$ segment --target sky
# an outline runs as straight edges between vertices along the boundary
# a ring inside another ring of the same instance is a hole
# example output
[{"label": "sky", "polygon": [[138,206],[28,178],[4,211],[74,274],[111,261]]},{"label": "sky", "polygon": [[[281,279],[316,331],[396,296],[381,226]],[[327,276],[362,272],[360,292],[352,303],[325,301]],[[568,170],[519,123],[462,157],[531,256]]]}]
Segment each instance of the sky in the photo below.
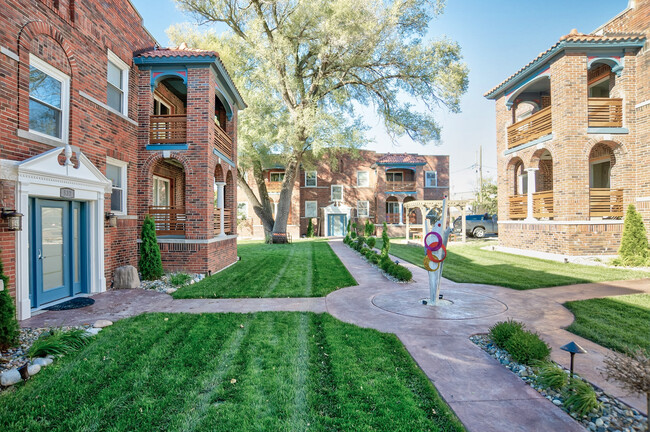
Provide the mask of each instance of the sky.
[{"label": "sky", "polygon": [[[442,127],[441,143],[422,146],[405,137],[395,144],[390,141],[378,117],[369,111],[364,116],[369,126],[368,138],[372,141],[365,148],[381,152],[401,152],[450,155],[450,171],[451,195],[455,198],[464,198],[476,189],[478,174],[477,164],[479,147],[483,149],[483,177],[496,178],[496,134],[494,102],[482,97],[485,92],[501,82],[555,43],[574,28],[583,33],[589,33],[626,8],[629,0],[447,0],[444,13],[430,22],[427,38],[439,38],[445,36],[460,43],[464,60],[469,68],[469,87],[461,102],[461,113],[455,114],[440,110],[436,112],[436,119]],[[171,44],[165,32],[170,25],[183,22],[193,22],[191,17],[177,9],[173,0],[131,0],[143,18],[145,26],[163,47]]]}]

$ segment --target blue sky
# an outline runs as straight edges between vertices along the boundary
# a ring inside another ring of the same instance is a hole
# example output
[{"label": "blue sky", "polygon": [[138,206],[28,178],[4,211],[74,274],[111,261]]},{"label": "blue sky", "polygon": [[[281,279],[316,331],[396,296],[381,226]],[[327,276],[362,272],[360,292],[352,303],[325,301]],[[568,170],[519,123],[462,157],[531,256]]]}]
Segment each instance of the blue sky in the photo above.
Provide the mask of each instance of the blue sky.
[{"label": "blue sky", "polygon": [[[574,28],[583,33],[589,33],[627,7],[628,0],[548,0],[542,1],[520,0],[448,0],[443,14],[429,24],[429,37],[447,36],[461,45],[464,58],[470,69],[468,92],[462,97],[461,114],[450,114],[441,110],[436,117],[443,128],[441,144],[422,146],[404,138],[396,146],[390,142],[377,118],[371,113],[365,116],[371,128],[368,136],[375,141],[368,145],[368,149],[386,152],[413,152],[450,155],[450,165],[452,194],[470,191],[475,187],[477,175],[475,167],[479,145],[483,146],[484,176],[496,177],[496,148],[494,102],[482,98],[484,93],[523,66]],[[131,0],[143,17],[145,25],[162,46],[171,44],[164,31],[172,24],[192,20],[177,9],[173,0]]]}]

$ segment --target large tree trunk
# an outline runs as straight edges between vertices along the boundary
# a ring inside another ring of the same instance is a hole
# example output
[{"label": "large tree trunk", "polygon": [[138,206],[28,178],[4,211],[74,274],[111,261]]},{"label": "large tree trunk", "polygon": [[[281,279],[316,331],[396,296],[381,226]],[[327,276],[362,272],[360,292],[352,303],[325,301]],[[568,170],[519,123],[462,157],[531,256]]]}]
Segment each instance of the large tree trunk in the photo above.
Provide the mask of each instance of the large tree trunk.
[{"label": "large tree trunk", "polygon": [[[260,200],[254,193],[241,171],[237,169],[238,182],[239,186],[243,189],[248,199],[252,204],[254,212],[261,220],[266,237],[273,231],[274,221],[265,182],[263,180],[263,174],[261,164],[257,160],[254,164],[254,174],[260,195]],[[262,179],[261,184],[258,180],[258,175]]]},{"label": "large tree trunk", "polygon": [[273,233],[286,233],[288,218],[291,208],[292,195],[295,179],[298,172],[302,156],[302,152],[295,152],[290,158],[285,168],[285,174],[282,186],[273,229]]}]

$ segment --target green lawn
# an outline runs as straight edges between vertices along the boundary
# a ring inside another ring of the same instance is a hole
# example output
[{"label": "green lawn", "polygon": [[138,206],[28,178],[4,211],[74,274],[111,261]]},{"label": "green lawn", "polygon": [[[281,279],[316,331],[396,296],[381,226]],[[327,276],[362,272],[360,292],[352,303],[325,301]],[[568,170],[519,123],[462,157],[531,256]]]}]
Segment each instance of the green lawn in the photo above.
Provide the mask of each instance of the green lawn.
[{"label": "green lawn", "polygon": [[0,394],[0,427],[1,431],[229,431],[463,431],[461,425],[395,336],[343,323],[325,314],[301,313],[211,314],[161,314],[157,313],[123,320],[102,331],[90,345],[57,361],[32,379]]},{"label": "green lawn", "polygon": [[356,285],[356,282],[332,250],[327,241],[316,240],[312,241],[301,241],[285,245],[271,245],[260,242],[251,242],[238,245],[238,253],[242,260],[229,268],[200,282],[180,289],[173,294],[174,298],[198,298],[289,297],[322,297],[339,288]]},{"label": "green lawn", "polygon": [[[455,282],[496,285],[521,290],[583,283],[630,279],[641,279],[650,277],[650,273],[646,272],[595,266],[589,266],[574,264],[568,264],[500,252],[480,249],[485,246],[486,242],[473,242],[465,245],[452,245],[448,250],[448,254],[443,267],[443,276]],[[391,243],[390,253],[395,256],[419,266],[423,267],[424,248],[419,246]],[[376,247],[380,248],[382,243],[379,239]]]},{"label": "green lawn", "polygon": [[650,351],[650,294],[635,294],[603,298],[568,302],[564,304],[575,316],[575,321],[566,329],[576,334],[606,347],[623,352],[627,349],[641,347]]}]

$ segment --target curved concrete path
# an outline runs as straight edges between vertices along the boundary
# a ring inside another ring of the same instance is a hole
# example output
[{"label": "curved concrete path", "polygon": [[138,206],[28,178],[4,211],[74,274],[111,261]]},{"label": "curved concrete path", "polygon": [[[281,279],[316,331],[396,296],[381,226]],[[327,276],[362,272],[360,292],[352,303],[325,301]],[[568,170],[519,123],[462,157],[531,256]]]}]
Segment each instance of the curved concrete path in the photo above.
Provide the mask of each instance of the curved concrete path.
[{"label": "curved concrete path", "polygon": [[75,325],[92,322],[97,319],[115,320],[147,312],[183,312],[198,313],[221,312],[294,311],[328,312],[343,321],[396,334],[445,399],[470,431],[584,431],[583,427],[468,340],[472,334],[485,333],[491,324],[510,318],[522,321],[539,333],[553,347],[553,359],[566,366],[570,357],[558,347],[573,339],[590,352],[576,358],[576,371],[588,379],[641,411],[645,412],[645,401],[638,397],[630,397],[613,384],[604,381],[597,370],[609,350],[561,329],[573,321],[573,315],[561,305],[566,301],[650,291],[650,284],[647,280],[587,284],[523,291],[477,284],[459,284],[443,279],[441,292],[453,305],[433,308],[418,304],[419,299],[428,297],[427,274],[422,268],[403,262],[414,274],[414,283],[398,284],[389,281],[340,241],[330,241],[332,248],[360,285],[331,292],[326,298],[204,299],[174,300],[166,294],[140,290],[111,291],[93,296],[96,302],[93,306],[75,310],[43,313],[21,323],[25,327]]}]

